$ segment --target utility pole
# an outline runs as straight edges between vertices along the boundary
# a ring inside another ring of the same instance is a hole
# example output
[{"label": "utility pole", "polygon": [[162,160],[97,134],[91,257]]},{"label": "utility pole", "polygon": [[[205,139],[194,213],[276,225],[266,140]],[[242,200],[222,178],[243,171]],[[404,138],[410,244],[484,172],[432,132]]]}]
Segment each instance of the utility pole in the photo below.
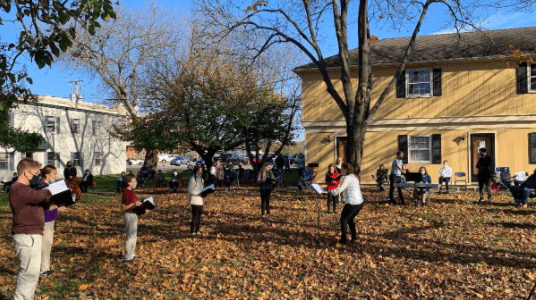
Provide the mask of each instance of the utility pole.
[{"label": "utility pole", "polygon": [[71,83],[75,83],[75,94],[74,92],[75,100],[75,107],[78,108],[78,101],[81,97],[79,95],[78,83],[81,82],[83,82],[83,80],[76,79],[73,81],[68,82]]}]

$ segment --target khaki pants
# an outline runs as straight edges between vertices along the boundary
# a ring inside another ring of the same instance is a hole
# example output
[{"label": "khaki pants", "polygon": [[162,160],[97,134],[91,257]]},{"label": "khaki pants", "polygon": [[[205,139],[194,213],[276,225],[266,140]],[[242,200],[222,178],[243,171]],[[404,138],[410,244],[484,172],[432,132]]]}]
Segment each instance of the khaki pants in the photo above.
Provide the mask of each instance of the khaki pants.
[{"label": "khaki pants", "polygon": [[126,223],[126,231],[125,254],[125,260],[130,260],[134,258],[134,253],[136,245],[137,235],[137,226],[138,216],[134,213],[124,213],[124,219]]},{"label": "khaki pants", "polygon": [[36,234],[15,234],[13,237],[15,248],[17,252],[20,263],[17,275],[16,287],[14,297],[15,300],[33,300],[40,273],[39,273],[41,262],[42,235]]},{"label": "khaki pants", "polygon": [[51,250],[53,243],[54,227],[55,221],[51,221],[49,222],[45,222],[44,232],[43,233],[41,261],[41,266],[40,271],[41,273],[49,270],[50,268],[50,258]]}]

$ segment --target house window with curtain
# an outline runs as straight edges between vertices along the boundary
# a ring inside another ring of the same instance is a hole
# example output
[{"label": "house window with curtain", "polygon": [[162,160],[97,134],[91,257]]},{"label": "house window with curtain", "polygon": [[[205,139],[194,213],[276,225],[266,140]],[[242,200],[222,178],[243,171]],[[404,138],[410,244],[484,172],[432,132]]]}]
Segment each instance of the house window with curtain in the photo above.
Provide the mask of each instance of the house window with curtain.
[{"label": "house window with curtain", "polygon": [[408,97],[416,97],[431,96],[432,85],[432,81],[431,70],[409,70],[407,74],[407,93]]},{"label": "house window with curtain", "polygon": [[56,166],[56,160],[57,154],[54,152],[47,152],[47,165]]},{"label": "house window with curtain", "polygon": [[47,116],[46,118],[45,116],[45,132],[52,133],[54,133],[56,129],[56,118],[51,116]]},{"label": "house window with curtain", "polygon": [[73,155],[73,166],[81,166],[81,153],[79,152],[74,152]]},{"label": "house window with curtain", "polygon": [[409,142],[410,141],[408,150],[409,154],[409,163],[431,163],[431,136],[410,136]]},{"label": "house window with curtain", "polygon": [[72,122],[72,131],[75,135],[76,134],[80,133],[80,120],[78,119],[73,119]]}]

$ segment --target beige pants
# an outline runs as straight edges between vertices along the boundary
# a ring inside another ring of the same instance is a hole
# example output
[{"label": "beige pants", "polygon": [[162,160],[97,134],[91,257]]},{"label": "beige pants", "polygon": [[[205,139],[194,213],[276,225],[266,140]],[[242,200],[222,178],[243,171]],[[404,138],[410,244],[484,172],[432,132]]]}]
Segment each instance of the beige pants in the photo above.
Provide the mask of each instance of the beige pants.
[{"label": "beige pants", "polygon": [[50,258],[51,250],[53,243],[54,227],[55,221],[51,221],[49,222],[45,222],[45,225],[43,234],[41,262],[41,266],[40,271],[41,273],[50,269]]},{"label": "beige pants", "polygon": [[126,223],[126,231],[125,254],[125,260],[130,260],[134,258],[134,253],[136,245],[137,235],[137,226],[138,216],[134,213],[124,213],[124,219]]},{"label": "beige pants", "polygon": [[30,234],[15,234],[13,237],[15,247],[20,263],[17,275],[16,287],[14,297],[15,300],[33,300],[40,273],[42,240],[42,235],[36,234],[28,235]]}]

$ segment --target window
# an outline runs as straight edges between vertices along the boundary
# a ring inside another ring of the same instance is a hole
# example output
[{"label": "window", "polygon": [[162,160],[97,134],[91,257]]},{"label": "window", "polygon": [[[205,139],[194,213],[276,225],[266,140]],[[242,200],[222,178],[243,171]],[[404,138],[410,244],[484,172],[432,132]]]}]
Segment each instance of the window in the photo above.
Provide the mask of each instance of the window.
[{"label": "window", "polygon": [[535,164],[536,162],[536,133],[530,133],[529,136],[529,159],[531,164]]},{"label": "window", "polygon": [[101,166],[102,158],[102,152],[95,152],[94,157],[94,164],[97,166]]},{"label": "window", "polygon": [[528,69],[528,79],[529,77],[528,84],[528,90],[531,92],[536,92],[536,64],[531,64],[529,68]]},{"label": "window", "polygon": [[79,152],[74,152],[73,155],[73,166],[81,166],[81,153]]},{"label": "window", "polygon": [[409,153],[409,163],[431,163],[431,136],[410,136]]},{"label": "window", "polygon": [[55,132],[56,118],[55,118],[51,116],[47,116],[46,118],[45,116],[45,132],[53,133]]},{"label": "window", "polygon": [[431,78],[432,78],[431,74],[431,70],[410,70],[407,74],[407,79],[408,87],[407,93],[408,97],[431,96],[431,89],[432,83]]},{"label": "window", "polygon": [[47,165],[56,166],[56,160],[57,154],[54,152],[47,152]]},{"label": "window", "polygon": [[72,131],[74,134],[78,134],[80,130],[80,120],[78,119],[73,119],[72,122]]},{"label": "window", "polygon": [[0,153],[0,169],[3,170],[8,170],[9,164],[9,154],[4,152],[2,153]]},{"label": "window", "polygon": [[93,131],[93,135],[97,135],[99,133],[100,129],[100,122],[94,121],[93,122],[93,127],[92,125]]}]

